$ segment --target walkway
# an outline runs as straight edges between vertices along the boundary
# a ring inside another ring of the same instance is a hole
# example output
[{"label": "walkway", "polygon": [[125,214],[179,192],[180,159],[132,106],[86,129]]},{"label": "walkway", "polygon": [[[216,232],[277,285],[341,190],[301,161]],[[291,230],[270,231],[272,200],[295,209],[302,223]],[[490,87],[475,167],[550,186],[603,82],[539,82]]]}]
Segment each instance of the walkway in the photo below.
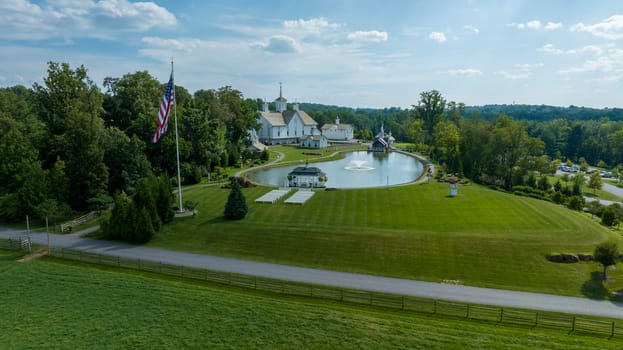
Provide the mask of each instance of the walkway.
[{"label": "walkway", "polygon": [[[83,251],[171,264],[285,280],[356,289],[422,297],[440,300],[450,300],[471,303],[551,311],[617,318],[623,318],[623,303],[543,294],[453,285],[358,274],[249,261],[190,253],[83,238],[72,235],[50,234],[51,246],[70,248]],[[30,232],[33,243],[47,244],[46,233]],[[14,237],[21,232],[0,227],[0,238]]]}]

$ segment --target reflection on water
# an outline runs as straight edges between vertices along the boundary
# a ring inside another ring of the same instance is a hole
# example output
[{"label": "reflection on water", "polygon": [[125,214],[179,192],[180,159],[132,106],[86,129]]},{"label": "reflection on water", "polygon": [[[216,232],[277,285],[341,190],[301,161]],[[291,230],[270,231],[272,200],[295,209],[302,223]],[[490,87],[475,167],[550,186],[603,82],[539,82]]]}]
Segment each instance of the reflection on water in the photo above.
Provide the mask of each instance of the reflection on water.
[{"label": "reflection on water", "polygon": [[[422,174],[423,166],[421,162],[410,156],[395,152],[384,154],[362,151],[346,153],[344,158],[339,160],[309,164],[311,166],[318,167],[327,174],[328,180],[325,186],[339,188],[355,188],[378,187],[407,183],[415,180]],[[250,179],[259,183],[276,186],[285,186],[287,182],[286,176],[293,168],[304,165],[302,161],[301,164],[258,171],[250,174]]]}]

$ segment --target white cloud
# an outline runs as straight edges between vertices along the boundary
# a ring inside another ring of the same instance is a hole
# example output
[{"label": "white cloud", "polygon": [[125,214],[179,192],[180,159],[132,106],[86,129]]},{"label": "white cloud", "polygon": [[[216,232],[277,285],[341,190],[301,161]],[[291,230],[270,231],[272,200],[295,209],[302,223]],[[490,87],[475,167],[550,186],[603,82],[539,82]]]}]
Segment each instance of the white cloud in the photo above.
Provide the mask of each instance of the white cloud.
[{"label": "white cloud", "polygon": [[177,24],[176,17],[166,9],[152,2],[130,2],[126,0],[76,1],[47,1],[44,8],[29,0],[9,0],[0,2],[0,38],[16,40],[37,40],[55,38],[109,38],[116,37],[128,32],[145,32],[155,27],[171,27]]},{"label": "white cloud", "polygon": [[522,80],[530,78],[532,75],[534,70],[544,67],[544,64],[539,62],[540,63],[531,63],[515,64],[514,67],[515,69],[512,71],[501,70],[494,73],[500,75],[505,79],[512,80]]},{"label": "white cloud", "polygon": [[603,51],[602,47],[594,45],[587,45],[582,47],[578,49],[574,49],[564,50],[556,48],[553,44],[549,43],[551,44],[546,44],[541,47],[537,49],[537,51],[555,54],[566,54],[570,55],[581,54],[586,54],[584,53],[592,54],[598,56],[602,55]]},{"label": "white cloud", "polygon": [[537,20],[533,20],[525,23],[511,23],[506,26],[517,28],[521,30],[525,29],[538,30],[542,29],[549,30],[554,30],[562,28],[563,24],[559,22],[547,22],[544,26],[541,21]]},{"label": "white cloud", "polygon": [[586,32],[590,33],[595,36],[606,39],[612,40],[623,39],[623,15],[614,15],[598,23],[590,25],[586,25],[580,22],[571,27],[571,31],[576,32]]},{"label": "white cloud", "polygon": [[430,39],[439,42],[437,43],[442,43],[448,40],[443,32],[431,32],[428,37]]},{"label": "white cloud", "polygon": [[542,63],[537,63],[533,64],[515,64],[514,66],[519,69],[525,71],[530,71],[534,69],[543,67],[545,65]]},{"label": "white cloud", "polygon": [[495,74],[500,75],[505,79],[512,80],[517,80],[528,79],[531,75],[531,73],[529,72],[524,71],[520,72],[509,72],[503,70],[495,72]]},{"label": "white cloud", "polygon": [[562,54],[565,52],[564,51],[555,47],[555,45],[548,43],[537,49],[537,51],[555,54]]},{"label": "white cloud", "polygon": [[483,74],[481,70],[469,68],[467,69],[455,69],[446,71],[445,73],[450,75],[453,76],[458,76],[473,77],[480,76]]},{"label": "white cloud", "polygon": [[476,34],[478,34],[479,33],[479,29],[477,27],[470,25],[464,25],[463,28]]},{"label": "white cloud", "polygon": [[531,29],[537,29],[541,28],[541,22],[537,20],[533,20],[526,23],[526,28]]},{"label": "white cloud", "polygon": [[388,40],[388,36],[387,32],[382,31],[371,30],[373,31],[358,31],[349,33],[347,36],[348,39],[353,41],[370,42],[384,42]]},{"label": "white cloud", "polygon": [[523,30],[524,29],[534,29],[532,30],[540,29],[542,25],[540,21],[538,20],[534,20],[524,23],[514,23],[508,24],[508,26]]},{"label": "white cloud", "polygon": [[563,24],[559,22],[553,23],[555,22],[547,22],[547,23],[544,28],[547,30],[552,30],[559,29],[563,27]]},{"label": "white cloud", "polygon": [[282,23],[284,27],[289,30],[298,30],[304,33],[311,34],[317,34],[321,33],[324,29],[335,29],[340,27],[342,25],[335,23],[330,23],[327,19],[323,17],[313,18],[307,20],[303,19],[293,20],[287,20]]},{"label": "white cloud", "polygon": [[275,35],[270,37],[267,42],[257,44],[255,46],[260,48],[267,52],[276,53],[292,53],[300,51],[300,47],[296,40],[288,36],[282,35]]}]

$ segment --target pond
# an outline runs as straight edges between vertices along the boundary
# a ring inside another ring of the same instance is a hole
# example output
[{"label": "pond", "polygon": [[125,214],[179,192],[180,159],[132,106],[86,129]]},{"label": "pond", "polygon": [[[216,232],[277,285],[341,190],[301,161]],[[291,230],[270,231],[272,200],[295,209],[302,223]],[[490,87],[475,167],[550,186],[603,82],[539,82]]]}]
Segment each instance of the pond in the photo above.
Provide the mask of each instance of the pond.
[{"label": "pond", "polygon": [[[419,178],[424,170],[423,164],[414,157],[396,152],[382,153],[360,151],[346,153],[344,159],[309,164],[309,166],[317,167],[327,174],[328,180],[325,187],[334,188],[361,188],[378,187],[401,184],[412,182]],[[287,186],[287,174],[297,166],[304,166],[303,161],[300,164],[256,171],[249,174],[251,180],[258,183],[275,186]]]}]

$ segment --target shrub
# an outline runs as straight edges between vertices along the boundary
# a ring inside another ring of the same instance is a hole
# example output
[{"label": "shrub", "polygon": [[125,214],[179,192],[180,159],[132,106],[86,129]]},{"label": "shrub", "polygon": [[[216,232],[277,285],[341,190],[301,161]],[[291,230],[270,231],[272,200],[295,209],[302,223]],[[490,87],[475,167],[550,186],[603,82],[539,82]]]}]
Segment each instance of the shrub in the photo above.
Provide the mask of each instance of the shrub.
[{"label": "shrub", "polygon": [[584,198],[580,196],[574,196],[570,197],[567,203],[567,207],[570,209],[580,211],[582,210],[585,204]]},{"label": "shrub", "polygon": [[603,225],[611,227],[611,226],[615,226],[618,222],[615,211],[610,207],[607,207],[603,209],[601,217],[601,221]]}]

